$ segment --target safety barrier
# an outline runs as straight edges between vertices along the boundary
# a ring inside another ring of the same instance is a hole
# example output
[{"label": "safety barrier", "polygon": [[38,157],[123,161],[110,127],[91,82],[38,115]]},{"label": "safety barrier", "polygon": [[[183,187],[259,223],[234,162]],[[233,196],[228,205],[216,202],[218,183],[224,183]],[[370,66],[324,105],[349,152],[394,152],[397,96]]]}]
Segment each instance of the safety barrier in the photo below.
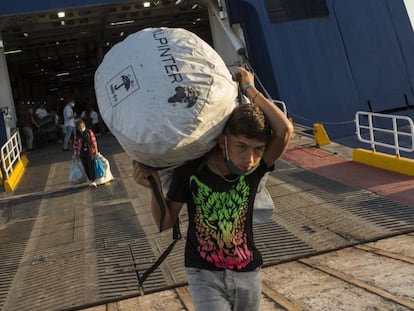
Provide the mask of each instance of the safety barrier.
[{"label": "safety barrier", "polygon": [[7,191],[11,191],[14,190],[19,181],[23,174],[25,168],[28,162],[27,158],[23,155],[21,155],[22,147],[20,135],[17,130],[11,137],[1,148],[1,153],[2,175],[2,181],[4,185],[4,189]]},{"label": "safety barrier", "polygon": [[[372,150],[375,150],[377,146],[393,149],[396,155],[400,156],[400,151],[413,152],[414,150],[414,125],[413,121],[410,117],[404,116],[392,115],[368,112],[362,112],[360,111],[356,113],[355,121],[356,120],[357,137],[362,142],[369,143]],[[382,128],[374,125],[374,117],[377,121],[386,120],[391,120],[392,128]],[[378,135],[374,135],[377,133],[388,134],[388,137],[392,136],[393,140],[392,144],[382,141],[378,141]],[[409,138],[412,147],[405,147],[400,145],[400,137],[405,137]],[[365,138],[361,132],[361,130],[367,130],[369,134],[369,138]],[[361,123],[361,117],[365,117],[368,123],[366,126]],[[402,129],[408,126],[410,131],[405,131]]]},{"label": "safety barrier", "polygon": [[[414,124],[412,119],[406,116],[392,115],[360,111],[355,114],[356,132],[359,141],[370,144],[371,150],[357,149],[353,150],[353,160],[357,162],[389,170],[411,176],[414,176],[414,160],[400,156],[400,151],[410,152],[414,152]],[[394,150],[395,156],[375,151],[377,147],[381,147]],[[401,139],[408,145],[405,146],[401,145]],[[389,140],[393,141],[390,144]]]},{"label": "safety barrier", "polygon": [[273,103],[275,103],[283,112],[286,117],[287,117],[288,114],[286,104],[285,102],[280,100],[272,99]]}]

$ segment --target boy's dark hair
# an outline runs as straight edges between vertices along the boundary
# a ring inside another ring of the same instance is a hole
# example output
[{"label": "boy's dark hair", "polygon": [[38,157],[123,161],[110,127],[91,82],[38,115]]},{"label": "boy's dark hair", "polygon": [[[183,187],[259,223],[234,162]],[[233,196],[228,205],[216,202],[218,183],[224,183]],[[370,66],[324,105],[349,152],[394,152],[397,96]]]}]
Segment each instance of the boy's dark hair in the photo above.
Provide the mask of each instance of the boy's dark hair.
[{"label": "boy's dark hair", "polygon": [[244,136],[250,139],[256,139],[263,142],[267,142],[270,138],[271,134],[271,129],[265,116],[262,110],[256,106],[251,104],[241,104],[234,109],[226,123],[224,130],[224,135]]}]

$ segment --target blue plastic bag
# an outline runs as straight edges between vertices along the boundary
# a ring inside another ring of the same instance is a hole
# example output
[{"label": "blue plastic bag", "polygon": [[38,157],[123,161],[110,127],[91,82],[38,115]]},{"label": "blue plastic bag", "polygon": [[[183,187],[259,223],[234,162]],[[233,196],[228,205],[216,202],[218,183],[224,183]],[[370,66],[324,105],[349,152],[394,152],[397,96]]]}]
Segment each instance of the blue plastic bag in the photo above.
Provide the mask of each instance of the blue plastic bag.
[{"label": "blue plastic bag", "polygon": [[82,163],[79,158],[74,158],[71,165],[70,169],[69,180],[72,184],[77,184],[82,183],[87,181],[87,178],[85,170]]},{"label": "blue plastic bag", "polygon": [[95,178],[100,178],[105,176],[105,167],[102,161],[98,156],[94,157],[94,162],[95,174]]}]

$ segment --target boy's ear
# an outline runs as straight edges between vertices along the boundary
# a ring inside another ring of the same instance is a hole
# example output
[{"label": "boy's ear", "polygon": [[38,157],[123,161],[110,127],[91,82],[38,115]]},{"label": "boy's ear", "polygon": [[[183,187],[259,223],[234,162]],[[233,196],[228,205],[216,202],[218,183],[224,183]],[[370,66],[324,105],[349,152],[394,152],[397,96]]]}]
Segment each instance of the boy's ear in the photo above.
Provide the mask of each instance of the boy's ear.
[{"label": "boy's ear", "polygon": [[220,148],[220,149],[224,150],[225,147],[224,134],[220,134],[217,140],[218,141],[218,145]]}]

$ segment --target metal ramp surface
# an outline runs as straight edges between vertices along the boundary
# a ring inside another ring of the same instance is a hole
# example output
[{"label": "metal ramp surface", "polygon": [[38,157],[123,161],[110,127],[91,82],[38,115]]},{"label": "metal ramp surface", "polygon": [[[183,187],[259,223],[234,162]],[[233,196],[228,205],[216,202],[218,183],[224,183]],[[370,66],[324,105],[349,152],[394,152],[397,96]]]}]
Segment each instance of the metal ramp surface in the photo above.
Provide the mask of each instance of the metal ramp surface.
[{"label": "metal ramp surface", "polygon": [[[173,238],[170,231],[159,234],[152,222],[147,189],[137,186],[131,176],[131,161],[125,153],[113,149],[114,140],[107,136],[101,144],[102,153],[109,159],[115,179],[111,184],[94,189],[83,186],[70,187],[67,182],[70,160],[52,159],[45,187],[29,193],[20,192],[17,196],[1,199],[0,257],[3,264],[0,270],[0,310],[70,310],[162,290],[181,285],[186,282],[183,264],[184,240],[179,241],[172,252],[165,261],[146,281],[143,288],[139,289],[139,277],[159,256],[168,246]],[[275,171],[269,175],[267,187],[276,205],[276,209],[271,222],[254,226],[257,245],[264,255],[264,264],[268,266],[387,236],[414,230],[414,208],[377,195],[368,191],[354,188],[296,167],[280,160]],[[30,169],[36,169],[36,163],[32,162],[33,167],[29,166],[24,183],[30,184],[32,191],[38,175],[30,175]],[[185,212],[180,216],[183,235],[186,230]]]}]

